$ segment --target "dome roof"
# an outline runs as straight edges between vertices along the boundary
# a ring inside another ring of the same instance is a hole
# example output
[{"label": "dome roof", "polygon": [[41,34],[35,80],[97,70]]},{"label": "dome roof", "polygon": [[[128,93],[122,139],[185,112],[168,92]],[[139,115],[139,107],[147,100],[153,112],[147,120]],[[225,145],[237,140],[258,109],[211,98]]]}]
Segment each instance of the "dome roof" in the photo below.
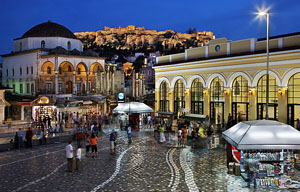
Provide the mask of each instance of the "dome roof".
[{"label": "dome roof", "polygon": [[37,25],[33,27],[25,33],[24,34],[21,38],[34,37],[61,37],[77,39],[76,37],[70,30],[63,26],[59,24],[48,21],[49,22],[42,23]]}]

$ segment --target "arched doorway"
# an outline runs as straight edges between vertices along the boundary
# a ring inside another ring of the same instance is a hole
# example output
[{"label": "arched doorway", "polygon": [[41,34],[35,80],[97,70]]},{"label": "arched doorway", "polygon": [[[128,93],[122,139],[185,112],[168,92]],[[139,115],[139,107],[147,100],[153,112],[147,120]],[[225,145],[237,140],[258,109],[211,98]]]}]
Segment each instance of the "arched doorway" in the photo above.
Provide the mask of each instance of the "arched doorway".
[{"label": "arched doorway", "polygon": [[79,63],[76,67],[76,80],[77,94],[81,95],[82,94],[86,93],[87,73],[87,68],[85,64],[86,63]]},{"label": "arched doorway", "polygon": [[236,123],[237,123],[241,121],[247,121],[248,119],[249,98],[248,95],[249,95],[248,80],[246,79],[242,76],[239,76],[235,78],[232,84],[232,112],[233,122]]},{"label": "arched doorway", "polygon": [[66,94],[72,94],[72,81],[67,81],[66,84]]},{"label": "arched doorway", "polygon": [[210,86],[210,115],[211,123],[213,124],[222,125],[224,122],[224,82],[218,77],[217,77],[213,79]]},{"label": "arched doorway", "polygon": [[177,116],[178,114],[178,112],[180,108],[185,108],[185,88],[184,84],[182,80],[177,80],[174,87],[174,112]]},{"label": "arched doorway", "polygon": [[161,111],[163,111],[168,112],[169,110],[169,86],[167,82],[165,81],[164,81],[160,84],[159,95],[160,93],[159,109]]},{"label": "arched doorway", "polygon": [[191,113],[196,114],[203,114],[203,85],[200,79],[195,79],[192,84],[191,89]]},{"label": "arched doorway", "polygon": [[103,76],[102,72],[104,72],[103,68],[101,64],[96,62],[97,63],[93,63],[90,67],[90,71],[89,69],[90,74],[89,76],[89,80],[91,84],[91,92],[97,93],[101,93],[99,92],[103,91],[104,85]]},{"label": "arched doorway", "polygon": [[[267,82],[267,75],[264,75],[259,79],[257,87],[257,119],[266,119],[266,100],[267,102],[266,94],[267,90],[266,86]],[[278,99],[277,86],[277,82],[275,78],[271,75],[269,75],[269,98],[268,109],[269,119],[272,120],[278,120]]]},{"label": "arched doorway", "polygon": [[296,73],[289,79],[288,86],[288,124],[294,127],[296,127],[296,120],[299,119],[300,119],[300,73]]}]

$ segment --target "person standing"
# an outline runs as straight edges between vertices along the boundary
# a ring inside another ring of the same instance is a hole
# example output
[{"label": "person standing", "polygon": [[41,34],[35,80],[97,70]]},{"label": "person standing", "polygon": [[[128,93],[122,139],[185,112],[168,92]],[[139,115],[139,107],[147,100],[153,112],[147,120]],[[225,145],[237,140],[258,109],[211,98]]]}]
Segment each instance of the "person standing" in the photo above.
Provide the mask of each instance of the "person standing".
[{"label": "person standing", "polygon": [[178,147],[181,147],[182,145],[182,132],[180,128],[177,130],[178,143]]},{"label": "person standing", "polygon": [[69,141],[69,143],[66,147],[66,152],[67,164],[67,168],[69,172],[73,172],[73,150],[72,141]]},{"label": "person standing", "polygon": [[131,132],[132,129],[130,125],[129,124],[127,129],[128,139],[128,143],[131,144],[132,143]]},{"label": "person standing", "polygon": [[164,126],[160,126],[160,143],[165,143],[166,139],[165,140],[165,135],[164,130],[165,132]]},{"label": "person standing", "polygon": [[298,118],[296,121],[297,122],[296,124],[296,128],[299,132],[300,130],[300,122]]},{"label": "person standing", "polygon": [[114,129],[113,129],[110,135],[110,140],[109,138],[110,142],[111,151],[112,155],[114,153],[116,153],[115,141],[117,137]]},{"label": "person standing", "polygon": [[187,130],[186,126],[185,126],[182,131],[182,144],[184,148],[186,144]]},{"label": "person standing", "polygon": [[32,128],[28,128],[27,132],[26,130],[26,135],[25,136],[28,147],[32,148],[32,141],[33,133],[31,129]]},{"label": "person standing", "polygon": [[19,149],[23,148],[23,140],[24,132],[20,129],[22,128],[19,128],[18,135],[18,145],[19,143],[18,148]]},{"label": "person standing", "polygon": [[80,172],[80,168],[81,154],[82,150],[81,152],[81,145],[79,142],[78,147],[76,151],[76,169],[74,170],[78,170],[76,171]]},{"label": "person standing", "polygon": [[89,139],[91,139],[89,134],[86,134],[85,142],[86,150],[86,157],[90,156],[89,155],[89,152],[91,144],[91,140]]},{"label": "person standing", "polygon": [[98,140],[97,136],[94,135],[96,134],[92,133],[90,141],[91,141],[91,145],[92,155],[93,159],[95,156],[98,156],[97,145],[97,140]]},{"label": "person standing", "polygon": [[151,130],[151,119],[152,119],[150,115],[148,115],[147,120],[147,128],[150,128]]}]

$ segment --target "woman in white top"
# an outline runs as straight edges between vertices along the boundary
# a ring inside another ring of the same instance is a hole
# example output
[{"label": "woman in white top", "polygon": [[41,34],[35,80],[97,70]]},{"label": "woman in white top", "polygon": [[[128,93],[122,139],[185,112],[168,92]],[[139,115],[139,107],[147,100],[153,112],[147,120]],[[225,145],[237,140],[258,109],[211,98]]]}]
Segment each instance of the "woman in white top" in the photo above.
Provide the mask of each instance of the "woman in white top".
[{"label": "woman in white top", "polygon": [[80,168],[81,154],[81,145],[79,142],[78,147],[76,151],[76,169],[74,170],[78,170],[76,171],[80,172]]}]

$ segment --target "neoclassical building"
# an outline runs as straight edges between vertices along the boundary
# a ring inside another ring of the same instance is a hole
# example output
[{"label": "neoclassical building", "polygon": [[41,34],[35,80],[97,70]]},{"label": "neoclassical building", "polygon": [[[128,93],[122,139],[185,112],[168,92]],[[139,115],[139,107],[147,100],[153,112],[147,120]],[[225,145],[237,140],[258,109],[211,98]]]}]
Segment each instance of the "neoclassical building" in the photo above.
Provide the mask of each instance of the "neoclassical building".
[{"label": "neoclassical building", "polygon": [[[244,120],[248,120],[265,119],[266,111],[266,39],[259,39],[253,38],[236,41],[230,41],[225,38],[215,39],[210,41],[209,45],[202,47],[188,49],[183,53],[159,57],[156,59],[155,72],[155,107],[156,111],[168,111],[178,113],[181,107],[194,114],[207,114],[213,122],[218,123],[226,122],[230,112],[235,121]],[[300,33],[295,33],[276,36],[270,38],[269,102],[269,119],[277,120],[295,126],[296,119],[300,118]]]},{"label": "neoclassical building", "polygon": [[83,46],[81,42],[72,32],[62,25],[48,21],[48,22],[37,25],[25,32],[23,36],[14,40],[14,49],[10,54],[1,55],[3,64],[2,73],[2,85],[13,88],[15,92],[21,95],[48,96],[52,98],[76,98],[76,96],[98,96],[102,98],[112,95],[122,89],[120,80],[121,78],[115,78],[116,73],[116,66],[112,64],[105,64],[105,58],[98,57],[93,51],[83,51]]}]

